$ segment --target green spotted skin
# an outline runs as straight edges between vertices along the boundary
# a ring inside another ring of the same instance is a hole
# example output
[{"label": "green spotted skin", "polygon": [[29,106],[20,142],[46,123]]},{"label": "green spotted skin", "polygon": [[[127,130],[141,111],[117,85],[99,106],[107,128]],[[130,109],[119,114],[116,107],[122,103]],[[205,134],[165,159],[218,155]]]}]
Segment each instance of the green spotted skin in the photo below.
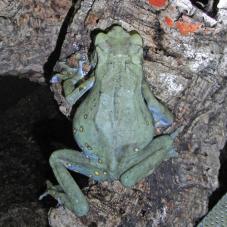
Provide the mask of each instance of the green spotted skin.
[{"label": "green spotted skin", "polygon": [[212,209],[203,219],[197,226],[198,227],[227,227],[227,192]]},{"label": "green spotted skin", "polygon": [[[75,83],[77,80],[76,75],[69,77],[64,85],[65,94],[68,101],[72,105],[78,101],[86,91],[91,90],[77,109],[73,121],[73,135],[82,152],[69,149],[65,149],[54,151],[50,158],[50,164],[60,186],[53,186],[48,183],[48,193],[50,194],[77,215],[82,216],[87,214],[89,207],[85,197],[68,171],[73,171],[78,172],[91,178],[98,181],[106,181],[119,180],[125,187],[130,187],[145,177],[151,174],[161,162],[175,156],[172,137],[168,135],[163,135],[155,138],[155,128],[160,127],[167,127],[171,125],[173,121],[173,117],[169,110],[157,100],[151,92],[149,87],[144,78],[143,67],[143,43],[142,39],[138,33],[134,32],[129,33],[120,26],[113,26],[106,32],[101,32],[97,34],[95,41],[95,47],[93,55],[96,62],[96,66],[92,74],[86,80],[80,82],[78,88]],[[64,78],[67,73],[65,71]]]}]

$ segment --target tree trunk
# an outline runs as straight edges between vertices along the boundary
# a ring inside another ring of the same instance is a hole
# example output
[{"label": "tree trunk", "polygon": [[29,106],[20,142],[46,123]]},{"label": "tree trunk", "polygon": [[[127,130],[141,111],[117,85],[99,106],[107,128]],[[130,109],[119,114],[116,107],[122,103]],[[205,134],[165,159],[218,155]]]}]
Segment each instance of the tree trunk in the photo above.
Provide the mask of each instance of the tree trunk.
[{"label": "tree trunk", "polygon": [[[89,186],[83,190],[87,196],[91,208],[88,215],[82,218],[75,217],[71,212],[62,208],[52,209],[49,216],[51,226],[115,226],[193,226],[208,210],[208,199],[219,186],[220,153],[224,147],[226,140],[227,89],[226,85],[227,59],[227,37],[226,33],[227,15],[227,4],[223,1],[208,1],[207,5],[200,4],[194,5],[188,0],[157,1],[153,0],[115,0],[111,1],[103,0],[79,0],[74,2],[63,24],[58,37],[52,37],[51,44],[57,42],[56,48],[45,65],[45,74],[49,78],[60,47],[61,49],[60,59],[71,59],[75,50],[75,45],[82,46],[81,53],[87,55],[92,42],[91,38],[96,29],[104,30],[114,24],[119,24],[128,31],[135,30],[140,34],[144,41],[144,70],[145,76],[155,96],[171,110],[175,117],[173,129],[183,126],[184,130],[180,134],[175,141],[178,157],[162,163],[152,175],[148,177],[131,189],[126,189],[118,182],[97,184],[89,181]],[[69,116],[71,112],[71,107],[67,105],[61,93],[61,87],[53,85],[52,88],[61,110],[65,115]],[[41,34],[45,37],[46,31]],[[12,71],[18,70],[16,66]],[[58,71],[58,65],[54,70]],[[42,62],[36,63],[41,66]]]},{"label": "tree trunk", "polygon": [[[91,184],[84,191],[88,198],[91,207],[88,217],[78,218],[60,208],[49,213],[52,226],[59,226],[66,221],[77,226],[88,226],[94,224],[98,226],[192,226],[208,211],[208,198],[219,185],[218,176],[220,165],[219,155],[225,144],[226,136],[227,91],[226,86],[226,26],[225,8],[222,1],[218,4],[218,14],[215,15],[215,5],[207,6],[211,11],[206,12],[206,7],[202,10],[193,5],[188,0],[168,2],[164,1],[131,1],[127,0],[121,1],[89,0],[91,1],[82,1],[69,27],[63,47],[61,57],[65,58],[71,54],[73,45],[78,44],[82,45],[84,53],[88,53],[91,42],[90,34],[96,29],[104,30],[113,24],[119,24],[129,31],[134,30],[138,31],[144,40],[144,72],[152,90],[158,99],[165,103],[175,115],[174,128],[184,127],[183,131],[176,140],[176,145],[178,153],[178,158],[163,162],[159,168],[149,177],[131,189],[126,189],[117,182],[98,184]],[[67,109],[62,108],[68,115]],[[164,4],[157,6],[157,2]]]}]

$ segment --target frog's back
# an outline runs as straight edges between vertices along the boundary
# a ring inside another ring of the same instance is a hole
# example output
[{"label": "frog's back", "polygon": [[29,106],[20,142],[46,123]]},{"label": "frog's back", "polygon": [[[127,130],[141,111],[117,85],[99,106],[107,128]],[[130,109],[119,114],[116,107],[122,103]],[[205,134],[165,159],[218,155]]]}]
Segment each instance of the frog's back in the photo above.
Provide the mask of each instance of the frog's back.
[{"label": "frog's back", "polygon": [[[74,126],[77,132],[76,139],[80,146],[85,148],[87,146],[98,151],[105,149],[107,153],[113,153],[120,156],[125,152],[134,152],[135,149],[142,149],[152,140],[153,134],[153,120],[144,101],[141,91],[141,78],[123,78],[127,75],[118,75],[119,77],[110,78],[106,77],[101,80],[96,81],[95,86],[83,103],[79,106],[75,116]],[[135,81],[129,81],[130,79]]]},{"label": "frog's back", "polygon": [[98,57],[98,62],[94,72],[95,78],[95,82],[94,86],[86,98],[78,108],[73,122],[76,139],[80,147],[84,150],[89,150],[103,160],[111,162],[109,169],[116,168],[116,164],[121,158],[123,154],[133,152],[136,150],[141,150],[153,139],[153,122],[151,114],[149,112],[142,95],[141,86],[143,78],[142,59],[143,55],[142,40],[138,34],[129,34],[121,28],[117,27],[112,29],[109,33],[97,35],[95,43],[96,47],[96,53]]}]

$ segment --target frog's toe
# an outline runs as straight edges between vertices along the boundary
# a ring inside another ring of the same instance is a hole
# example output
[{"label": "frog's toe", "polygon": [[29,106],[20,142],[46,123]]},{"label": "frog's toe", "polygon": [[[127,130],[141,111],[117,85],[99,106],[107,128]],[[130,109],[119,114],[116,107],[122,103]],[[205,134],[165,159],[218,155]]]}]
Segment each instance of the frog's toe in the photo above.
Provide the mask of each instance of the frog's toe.
[{"label": "frog's toe", "polygon": [[55,75],[50,79],[50,83],[55,84],[56,83],[60,83],[61,81],[61,79],[57,74]]},{"label": "frog's toe", "polygon": [[168,127],[173,123],[172,120],[170,120],[166,118],[162,117],[164,118],[159,117],[161,118],[156,120],[158,121],[155,122],[155,128],[166,127]]},{"label": "frog's toe", "polygon": [[56,206],[57,208],[63,206],[63,204],[60,198],[57,198],[57,205]]},{"label": "frog's toe", "polygon": [[44,193],[39,196],[39,200],[41,200],[48,195],[50,195],[55,198],[58,199],[58,198],[57,195],[56,197],[57,193],[62,193],[63,191],[60,185],[56,185],[54,186],[50,181],[46,181],[47,189]]},{"label": "frog's toe", "polygon": [[172,158],[178,157],[178,152],[177,154],[176,149],[172,148],[172,149],[168,151],[168,155],[171,159]]},{"label": "frog's toe", "polygon": [[174,139],[184,130],[185,126],[180,126],[182,127],[177,128],[175,131],[170,134],[170,136],[173,140]]},{"label": "frog's toe", "polygon": [[129,188],[133,187],[134,186],[136,182],[131,178],[133,177],[131,177],[127,174],[123,174],[120,178],[120,180],[123,186]]},{"label": "frog's toe", "polygon": [[51,183],[48,179],[46,182],[47,187],[47,191],[51,190],[55,190],[57,192],[63,192],[62,187],[59,185],[53,185],[52,182]]},{"label": "frog's toe", "polygon": [[38,199],[41,200],[48,195],[50,194],[46,191],[45,193],[44,191],[44,193],[40,195]]},{"label": "frog's toe", "polygon": [[89,206],[86,200],[82,202],[76,199],[72,202],[67,196],[62,189],[63,188],[59,185],[54,185],[49,181],[46,182],[47,186],[47,191],[40,196],[39,198],[40,200],[44,198],[45,196],[49,195],[56,199],[58,202],[57,207],[62,206],[67,208],[74,212],[77,216],[83,216],[87,214],[89,210]]},{"label": "frog's toe", "polygon": [[88,211],[89,211],[89,207],[88,204],[79,204],[75,206],[73,210],[76,215],[80,217],[86,215],[87,215]]},{"label": "frog's toe", "polygon": [[49,188],[53,187],[53,185],[51,181],[47,180],[46,179],[46,184],[47,188]]}]

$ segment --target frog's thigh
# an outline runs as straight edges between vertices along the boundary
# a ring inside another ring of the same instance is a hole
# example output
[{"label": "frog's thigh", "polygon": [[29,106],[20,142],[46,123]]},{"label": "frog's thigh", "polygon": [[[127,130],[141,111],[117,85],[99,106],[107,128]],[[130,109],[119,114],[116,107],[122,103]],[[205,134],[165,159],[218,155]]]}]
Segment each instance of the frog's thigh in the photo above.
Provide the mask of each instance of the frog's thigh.
[{"label": "frog's thigh", "polygon": [[88,159],[79,152],[73,150],[63,149],[54,152],[50,158],[50,164],[52,168],[56,178],[64,192],[55,192],[55,196],[53,193],[49,193],[57,199],[60,198],[61,202],[68,208],[73,211],[79,216],[86,215],[89,209],[88,204],[85,197],[67,169],[81,173],[88,176],[92,175],[94,179],[97,174],[100,180],[105,180],[108,176],[100,173],[103,173],[96,167],[90,163]]},{"label": "frog's thigh", "polygon": [[144,147],[144,152],[146,153],[150,151],[151,155],[147,157],[143,160],[136,164],[128,170],[121,175],[120,180],[123,185],[127,187],[131,187],[132,186],[140,180],[147,176],[151,174],[158,165],[164,160],[166,160],[171,157],[175,156],[175,151],[173,147],[173,141],[171,137],[167,135],[163,136],[158,137],[151,142],[145,149]]}]

